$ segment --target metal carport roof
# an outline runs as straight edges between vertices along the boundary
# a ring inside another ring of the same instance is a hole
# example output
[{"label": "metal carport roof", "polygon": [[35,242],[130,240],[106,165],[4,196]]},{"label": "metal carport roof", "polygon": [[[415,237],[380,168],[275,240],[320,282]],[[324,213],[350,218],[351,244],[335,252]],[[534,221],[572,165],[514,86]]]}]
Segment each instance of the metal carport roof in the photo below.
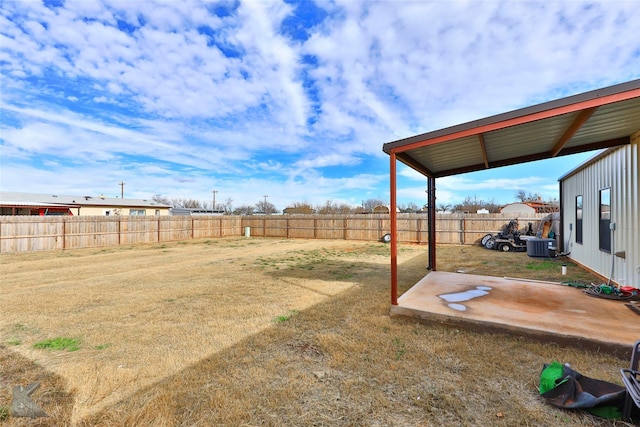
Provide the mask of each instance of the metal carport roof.
[{"label": "metal carport roof", "polygon": [[517,110],[384,144],[383,149],[387,154],[395,153],[398,160],[427,176],[440,177],[577,153],[629,143],[629,136],[639,129],[640,117],[640,79]]},{"label": "metal carport roof", "polygon": [[397,265],[396,164],[397,159],[427,177],[429,201],[429,266],[435,270],[435,220],[435,178],[550,158],[631,143],[629,137],[640,129],[640,79],[552,101],[384,144],[383,151],[390,155],[391,211],[391,256],[392,304],[397,304]]}]

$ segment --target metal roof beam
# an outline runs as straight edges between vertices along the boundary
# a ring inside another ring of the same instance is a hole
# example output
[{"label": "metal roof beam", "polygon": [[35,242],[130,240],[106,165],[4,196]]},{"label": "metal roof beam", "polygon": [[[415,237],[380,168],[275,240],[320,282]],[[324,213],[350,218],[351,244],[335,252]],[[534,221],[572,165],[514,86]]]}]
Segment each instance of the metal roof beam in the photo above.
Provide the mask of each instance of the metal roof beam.
[{"label": "metal roof beam", "polygon": [[579,112],[577,116],[566,130],[562,136],[557,142],[554,146],[551,151],[551,157],[556,157],[559,153],[580,128],[581,128],[596,110],[599,107],[592,107],[583,110]]},{"label": "metal roof beam", "polygon": [[626,136],[624,137],[616,138],[608,140],[600,141],[594,143],[583,145],[576,147],[572,147],[562,149],[559,154],[560,156],[567,155],[596,150],[609,148],[622,145],[631,144],[631,136]]},{"label": "metal roof beam", "polygon": [[479,141],[481,149],[483,159],[485,166],[486,170],[487,169],[489,168],[489,164],[487,152],[483,133],[479,133],[478,136]]},{"label": "metal roof beam", "polygon": [[427,168],[414,159],[409,154],[405,153],[398,153],[396,156],[399,161],[428,177],[435,177],[432,171]]},{"label": "metal roof beam", "polygon": [[[628,144],[630,144],[630,137],[623,137],[601,141],[581,146],[562,149],[558,154],[560,156],[568,155]],[[542,152],[523,156],[510,158],[498,161],[489,162],[489,168],[494,168],[529,162],[546,159],[550,158],[551,152]],[[435,174],[435,178],[478,171],[488,168],[483,163],[441,171]]]}]

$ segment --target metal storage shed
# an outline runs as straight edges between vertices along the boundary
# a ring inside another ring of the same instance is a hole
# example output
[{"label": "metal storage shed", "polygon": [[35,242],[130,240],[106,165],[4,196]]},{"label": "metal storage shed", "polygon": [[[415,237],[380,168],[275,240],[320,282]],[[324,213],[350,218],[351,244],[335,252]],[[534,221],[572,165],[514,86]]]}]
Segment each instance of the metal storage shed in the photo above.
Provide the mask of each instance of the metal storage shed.
[{"label": "metal storage shed", "polygon": [[639,79],[482,119],[384,144],[383,151],[390,155],[391,281],[391,303],[397,306],[397,263],[396,164],[398,160],[427,177],[429,204],[429,267],[436,271],[435,216],[435,178],[516,164],[622,145],[631,143],[631,135],[640,130],[640,83]]},{"label": "metal storage shed", "polygon": [[605,150],[559,178],[561,203],[563,207],[562,216],[564,227],[562,234],[569,237],[563,240],[566,244],[565,250],[573,260],[585,266],[621,286],[640,287],[640,130],[632,136],[631,144]]}]

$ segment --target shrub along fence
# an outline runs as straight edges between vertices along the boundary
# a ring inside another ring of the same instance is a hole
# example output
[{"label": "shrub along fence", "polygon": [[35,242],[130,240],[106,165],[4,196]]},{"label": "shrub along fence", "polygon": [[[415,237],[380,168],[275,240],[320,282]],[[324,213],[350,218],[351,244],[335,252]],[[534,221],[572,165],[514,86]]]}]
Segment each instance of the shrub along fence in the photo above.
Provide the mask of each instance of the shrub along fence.
[{"label": "shrub along fence", "polygon": [[[260,237],[355,240],[378,241],[390,230],[390,219],[388,214],[367,215],[327,215],[207,216],[52,216],[0,216],[0,253],[11,253],[110,246],[246,235]],[[436,214],[436,243],[475,244],[487,233],[496,233],[512,219],[518,219],[520,229],[525,229],[531,221],[534,232],[546,214],[531,214],[517,218],[510,214]],[[428,222],[426,214],[398,214],[398,242],[424,244],[428,243]]]}]

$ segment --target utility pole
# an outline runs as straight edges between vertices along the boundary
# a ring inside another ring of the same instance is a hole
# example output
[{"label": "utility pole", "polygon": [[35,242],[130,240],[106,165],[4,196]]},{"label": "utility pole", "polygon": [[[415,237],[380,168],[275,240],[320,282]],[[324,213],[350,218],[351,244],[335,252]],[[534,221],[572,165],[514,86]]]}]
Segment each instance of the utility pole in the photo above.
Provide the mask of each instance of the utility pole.
[{"label": "utility pole", "polygon": [[121,197],[123,200],[124,196],[124,188],[125,182],[123,181],[122,180],[119,184],[121,188]]},{"label": "utility pole", "polygon": [[216,213],[215,212],[216,206],[216,195],[218,191],[217,190],[213,190],[212,192],[213,196],[212,207],[212,214]]},{"label": "utility pole", "polygon": [[263,197],[264,197],[263,212],[266,216],[267,213],[266,211],[267,209],[267,201],[268,195],[264,195]]}]

